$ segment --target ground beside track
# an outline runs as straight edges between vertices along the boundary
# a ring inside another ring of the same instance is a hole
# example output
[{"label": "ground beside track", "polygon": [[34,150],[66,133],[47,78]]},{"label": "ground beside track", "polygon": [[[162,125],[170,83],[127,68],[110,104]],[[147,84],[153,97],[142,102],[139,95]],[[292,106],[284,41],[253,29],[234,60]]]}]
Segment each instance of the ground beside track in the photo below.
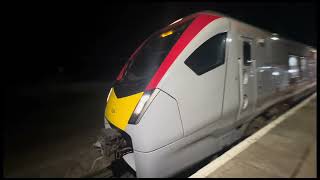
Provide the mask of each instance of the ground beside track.
[{"label": "ground beside track", "polygon": [[6,92],[6,121],[4,129],[4,159],[3,164],[4,168],[3,172],[5,177],[80,177],[87,173],[90,168],[93,161],[98,155],[92,148],[92,144],[96,141],[96,137],[100,128],[103,128],[103,121],[105,102],[110,85],[110,82],[82,82],[80,83],[56,84],[41,85],[37,87],[33,86],[15,91]]}]

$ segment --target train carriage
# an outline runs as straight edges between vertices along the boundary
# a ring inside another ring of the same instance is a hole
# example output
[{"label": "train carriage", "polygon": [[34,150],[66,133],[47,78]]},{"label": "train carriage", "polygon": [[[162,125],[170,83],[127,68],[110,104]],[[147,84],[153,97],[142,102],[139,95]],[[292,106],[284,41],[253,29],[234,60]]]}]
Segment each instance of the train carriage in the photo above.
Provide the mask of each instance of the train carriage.
[{"label": "train carriage", "polygon": [[253,118],[270,106],[284,99],[304,92],[315,87],[316,61],[316,49],[277,36],[271,33],[215,12],[205,11],[182,18],[150,36],[132,55],[121,71],[109,93],[105,113],[105,128],[117,130],[123,134],[133,150],[122,157],[136,172],[137,177],[169,177],[219,151],[224,147],[234,142],[241,137],[246,126]]}]

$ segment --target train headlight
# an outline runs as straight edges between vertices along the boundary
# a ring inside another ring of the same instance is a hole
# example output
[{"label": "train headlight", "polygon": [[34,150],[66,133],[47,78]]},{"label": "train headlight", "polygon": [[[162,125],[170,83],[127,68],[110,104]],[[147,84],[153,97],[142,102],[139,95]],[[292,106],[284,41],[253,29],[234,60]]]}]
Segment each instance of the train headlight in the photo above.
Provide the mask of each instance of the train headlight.
[{"label": "train headlight", "polygon": [[140,118],[140,116],[147,103],[150,98],[153,91],[147,91],[146,93],[145,91],[143,95],[136,106],[134,111],[131,116],[129,120],[129,124],[137,124],[139,122]]}]

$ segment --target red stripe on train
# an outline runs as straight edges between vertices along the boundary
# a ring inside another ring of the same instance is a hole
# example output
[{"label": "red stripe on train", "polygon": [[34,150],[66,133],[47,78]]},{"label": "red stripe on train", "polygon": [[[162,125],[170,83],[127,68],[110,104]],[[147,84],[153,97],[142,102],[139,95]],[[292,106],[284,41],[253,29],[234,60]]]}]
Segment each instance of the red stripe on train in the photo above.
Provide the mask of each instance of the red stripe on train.
[{"label": "red stripe on train", "polygon": [[118,75],[116,80],[121,80],[124,74],[124,72],[128,64],[127,62],[122,68],[119,74],[120,75]]},{"label": "red stripe on train", "polygon": [[212,15],[206,14],[200,14],[189,26],[184,32],[166,57],[151,80],[146,88],[146,90],[150,90],[155,89],[158,84],[162,78],[174,61],[183,50],[189,43],[206,25],[215,20],[221,17],[219,16]]}]

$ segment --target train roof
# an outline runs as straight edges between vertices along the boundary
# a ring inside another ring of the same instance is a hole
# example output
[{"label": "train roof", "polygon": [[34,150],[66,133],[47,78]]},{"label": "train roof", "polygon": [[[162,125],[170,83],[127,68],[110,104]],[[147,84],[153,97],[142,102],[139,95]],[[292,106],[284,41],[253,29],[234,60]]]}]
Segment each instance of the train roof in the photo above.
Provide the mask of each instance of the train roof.
[{"label": "train roof", "polygon": [[[214,11],[208,10],[204,10],[206,11],[202,11],[194,13],[184,18],[197,16],[203,14],[205,14],[216,15],[230,19],[231,21],[235,21],[239,23],[244,24],[248,26],[250,26],[266,33],[270,35],[271,37],[271,35],[276,33],[277,35],[281,37],[281,35],[275,32],[271,32],[262,28],[258,27],[248,23],[235,18],[225,14]],[[289,38],[280,38],[286,41],[292,42],[293,43],[300,44],[300,45],[308,47],[314,50],[317,50],[316,47],[315,47],[308,45],[305,44]]]}]

